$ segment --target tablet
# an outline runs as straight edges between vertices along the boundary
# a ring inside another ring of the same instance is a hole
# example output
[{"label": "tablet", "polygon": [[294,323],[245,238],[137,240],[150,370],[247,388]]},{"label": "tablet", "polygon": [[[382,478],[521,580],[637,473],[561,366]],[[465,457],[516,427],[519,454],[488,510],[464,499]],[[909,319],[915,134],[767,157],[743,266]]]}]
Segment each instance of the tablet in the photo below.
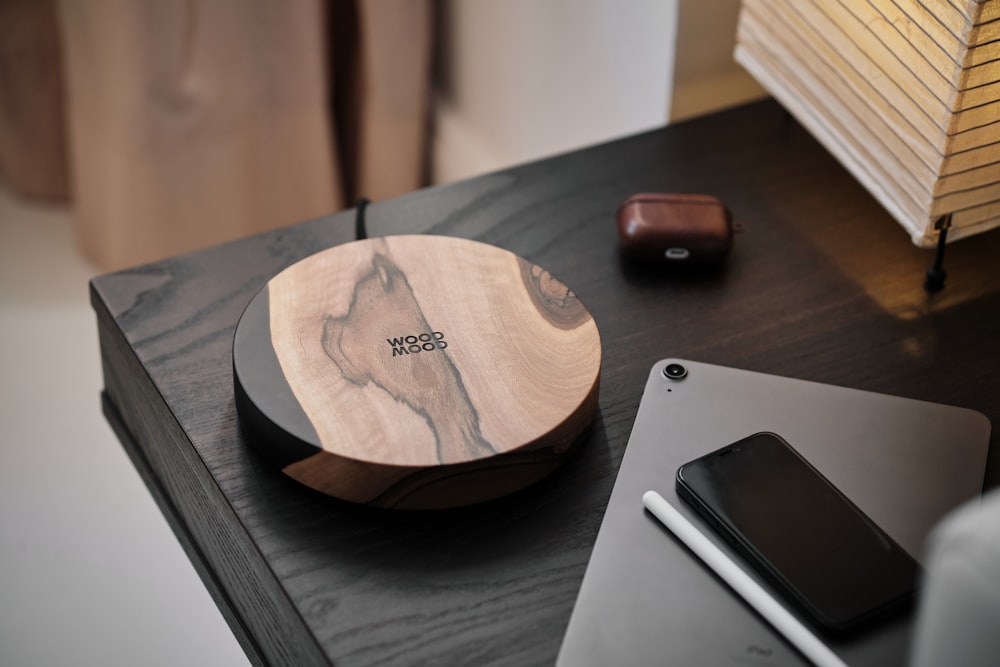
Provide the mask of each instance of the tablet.
[{"label": "tablet", "polygon": [[[754,433],[769,431],[782,434],[803,457],[920,563],[923,543],[934,524],[948,511],[982,492],[991,426],[986,416],[972,410],[677,359],[665,359],[652,366],[622,463],[560,652],[557,665],[802,665],[809,664],[642,508],[642,493],[655,489],[763,586],[776,595],[675,493],[674,478],[680,465]],[[904,665],[913,619],[908,615],[857,638],[829,644],[850,665]]]}]

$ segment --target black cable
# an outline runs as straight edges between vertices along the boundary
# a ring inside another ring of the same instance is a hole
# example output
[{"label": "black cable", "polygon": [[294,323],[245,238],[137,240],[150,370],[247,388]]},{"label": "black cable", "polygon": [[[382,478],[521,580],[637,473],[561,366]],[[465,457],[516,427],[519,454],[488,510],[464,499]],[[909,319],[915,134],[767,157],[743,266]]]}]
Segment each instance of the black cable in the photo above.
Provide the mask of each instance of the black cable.
[{"label": "black cable", "polygon": [[924,287],[927,292],[933,292],[940,291],[944,287],[946,276],[946,272],[943,267],[944,254],[947,238],[947,232],[951,225],[952,217],[951,213],[938,219],[935,226],[939,231],[939,235],[934,264],[927,270],[925,280]]},{"label": "black cable", "polygon": [[370,201],[364,197],[357,200],[356,206],[355,229],[355,236],[356,240],[368,239],[365,218],[365,211]]}]

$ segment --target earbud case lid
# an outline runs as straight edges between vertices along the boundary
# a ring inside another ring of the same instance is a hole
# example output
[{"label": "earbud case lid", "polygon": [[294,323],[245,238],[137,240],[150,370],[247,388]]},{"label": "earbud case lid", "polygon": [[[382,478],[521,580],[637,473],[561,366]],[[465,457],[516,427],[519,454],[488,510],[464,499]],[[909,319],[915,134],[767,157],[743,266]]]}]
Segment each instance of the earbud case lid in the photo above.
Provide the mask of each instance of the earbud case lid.
[{"label": "earbud case lid", "polygon": [[723,260],[731,249],[733,234],[732,216],[722,201],[711,195],[687,194],[640,193],[629,197],[619,206],[616,217],[621,251],[629,258],[643,261],[677,263],[710,262]]}]

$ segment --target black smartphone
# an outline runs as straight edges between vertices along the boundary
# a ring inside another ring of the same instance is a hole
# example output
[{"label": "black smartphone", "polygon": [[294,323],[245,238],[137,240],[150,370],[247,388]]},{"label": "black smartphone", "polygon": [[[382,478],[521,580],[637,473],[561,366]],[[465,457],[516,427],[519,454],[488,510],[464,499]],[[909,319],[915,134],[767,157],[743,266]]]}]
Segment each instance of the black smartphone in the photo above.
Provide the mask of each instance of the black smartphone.
[{"label": "black smartphone", "polygon": [[677,472],[676,487],[679,496],[693,507],[731,545],[820,630],[835,636],[850,634],[907,607],[912,600],[921,567],[829,481],[777,434],[764,432],[746,438],[683,465]]}]

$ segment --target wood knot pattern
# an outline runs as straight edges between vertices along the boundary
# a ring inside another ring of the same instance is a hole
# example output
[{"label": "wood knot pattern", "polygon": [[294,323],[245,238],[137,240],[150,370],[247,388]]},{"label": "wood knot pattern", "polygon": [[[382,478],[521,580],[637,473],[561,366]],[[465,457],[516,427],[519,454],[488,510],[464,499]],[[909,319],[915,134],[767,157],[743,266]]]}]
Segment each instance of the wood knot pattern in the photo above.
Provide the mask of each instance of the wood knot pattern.
[{"label": "wood knot pattern", "polygon": [[590,314],[572,291],[544,269],[519,257],[521,276],[529,296],[542,315],[546,317],[550,324],[561,329],[571,329],[584,324],[590,319]]}]

